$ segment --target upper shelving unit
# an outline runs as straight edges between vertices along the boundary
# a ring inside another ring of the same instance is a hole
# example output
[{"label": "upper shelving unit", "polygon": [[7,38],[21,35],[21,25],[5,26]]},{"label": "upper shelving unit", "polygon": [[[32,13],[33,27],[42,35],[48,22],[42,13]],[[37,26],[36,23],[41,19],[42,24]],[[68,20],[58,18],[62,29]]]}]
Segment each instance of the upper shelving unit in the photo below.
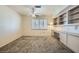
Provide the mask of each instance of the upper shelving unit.
[{"label": "upper shelving unit", "polygon": [[72,6],[63,10],[54,20],[54,25],[60,26],[61,25],[79,25],[79,5],[74,5],[76,6]]},{"label": "upper shelving unit", "polygon": [[66,20],[66,13],[65,13],[59,16],[59,25],[61,25],[65,24]]},{"label": "upper shelving unit", "polygon": [[57,25],[57,18],[58,17],[54,18],[53,23],[53,25]]},{"label": "upper shelving unit", "polygon": [[69,15],[68,23],[70,24],[79,23],[79,6],[76,6],[76,7],[68,11]]},{"label": "upper shelving unit", "polygon": [[67,18],[66,20],[67,16],[66,18],[66,13],[63,14],[55,18],[54,19],[54,24],[52,25],[62,25],[66,24]]}]

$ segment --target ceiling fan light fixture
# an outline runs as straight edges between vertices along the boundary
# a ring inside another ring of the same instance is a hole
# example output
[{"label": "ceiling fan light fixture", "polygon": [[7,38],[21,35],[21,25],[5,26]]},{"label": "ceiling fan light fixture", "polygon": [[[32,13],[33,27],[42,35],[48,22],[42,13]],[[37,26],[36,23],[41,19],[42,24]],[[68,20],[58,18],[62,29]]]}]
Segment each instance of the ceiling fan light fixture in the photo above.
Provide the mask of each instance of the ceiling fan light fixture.
[{"label": "ceiling fan light fixture", "polygon": [[35,8],[41,8],[41,5],[37,5],[39,6],[35,6]]}]

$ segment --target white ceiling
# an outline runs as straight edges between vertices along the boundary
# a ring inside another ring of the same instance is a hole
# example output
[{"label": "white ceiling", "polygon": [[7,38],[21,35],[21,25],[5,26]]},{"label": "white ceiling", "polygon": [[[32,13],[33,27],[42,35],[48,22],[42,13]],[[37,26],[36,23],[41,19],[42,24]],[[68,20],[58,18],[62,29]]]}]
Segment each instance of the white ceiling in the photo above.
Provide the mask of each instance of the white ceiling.
[{"label": "white ceiling", "polygon": [[[36,11],[40,13],[40,15],[55,15],[64,8],[68,6],[66,5],[43,5],[40,9],[39,11]],[[8,6],[17,12],[22,15],[32,15],[32,8],[35,6],[29,5],[10,5]]]}]

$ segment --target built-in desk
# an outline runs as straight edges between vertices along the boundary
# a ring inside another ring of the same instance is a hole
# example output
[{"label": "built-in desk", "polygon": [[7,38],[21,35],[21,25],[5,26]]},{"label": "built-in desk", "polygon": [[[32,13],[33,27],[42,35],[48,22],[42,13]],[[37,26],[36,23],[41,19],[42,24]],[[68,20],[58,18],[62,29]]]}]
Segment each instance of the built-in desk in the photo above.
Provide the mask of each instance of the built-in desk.
[{"label": "built-in desk", "polygon": [[58,30],[53,30],[54,32],[58,32],[59,33],[60,41],[65,45],[71,49],[71,50],[75,52],[79,52],[79,31],[69,31],[71,30],[68,31],[64,30],[60,31],[62,30],[58,31],[60,30],[56,31]]}]

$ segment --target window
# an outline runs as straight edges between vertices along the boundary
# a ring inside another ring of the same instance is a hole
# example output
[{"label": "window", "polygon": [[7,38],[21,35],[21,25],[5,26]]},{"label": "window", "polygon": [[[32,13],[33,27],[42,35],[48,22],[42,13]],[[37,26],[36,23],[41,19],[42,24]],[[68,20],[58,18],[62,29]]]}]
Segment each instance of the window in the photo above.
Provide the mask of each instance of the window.
[{"label": "window", "polygon": [[32,29],[47,29],[48,27],[48,21],[45,19],[46,20],[42,19],[33,19],[32,22]]}]

